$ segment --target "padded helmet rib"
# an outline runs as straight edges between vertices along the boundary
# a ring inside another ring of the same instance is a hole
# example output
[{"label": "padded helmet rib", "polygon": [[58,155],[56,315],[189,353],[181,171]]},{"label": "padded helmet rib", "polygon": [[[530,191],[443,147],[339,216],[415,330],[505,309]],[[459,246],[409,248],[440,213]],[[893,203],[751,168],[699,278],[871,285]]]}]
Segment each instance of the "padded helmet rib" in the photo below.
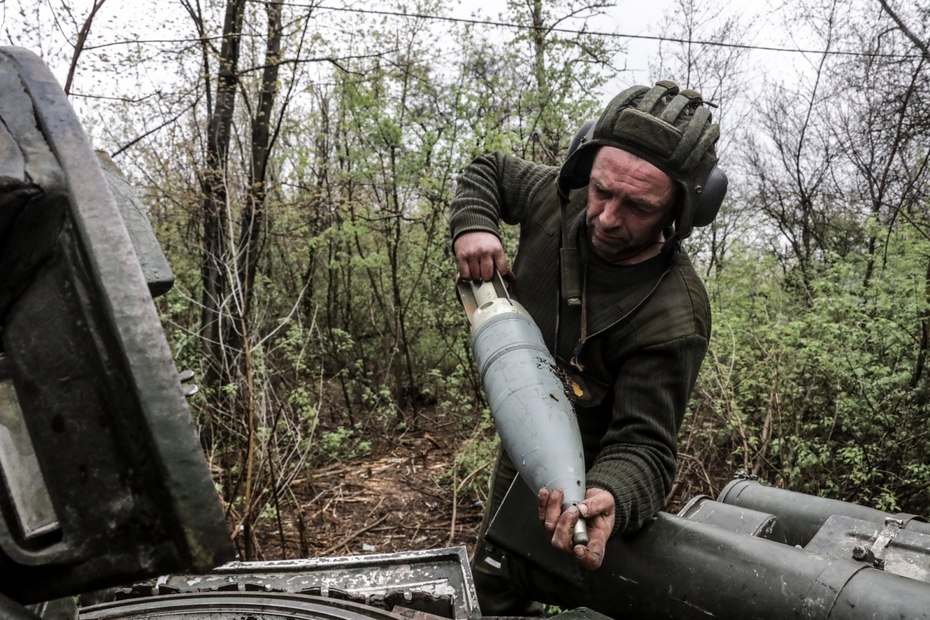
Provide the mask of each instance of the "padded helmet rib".
[{"label": "padded helmet rib", "polygon": [[675,121],[686,107],[693,104],[692,99],[679,93],[672,100],[665,108],[659,118],[665,122],[674,125]]},{"label": "padded helmet rib", "polygon": [[663,81],[658,83],[652,89],[648,91],[636,108],[641,111],[648,114],[652,114],[660,100],[667,95],[672,96],[677,95],[679,90],[677,85],[671,82]]},{"label": "padded helmet rib", "polygon": [[688,168],[683,165],[687,158],[694,156],[697,152],[697,157],[701,157],[707,149],[708,144],[702,149],[699,148],[700,140],[701,136],[713,126],[708,124],[711,115],[708,109],[700,106],[695,111],[682,136],[681,140],[669,159],[670,166],[687,170]]}]

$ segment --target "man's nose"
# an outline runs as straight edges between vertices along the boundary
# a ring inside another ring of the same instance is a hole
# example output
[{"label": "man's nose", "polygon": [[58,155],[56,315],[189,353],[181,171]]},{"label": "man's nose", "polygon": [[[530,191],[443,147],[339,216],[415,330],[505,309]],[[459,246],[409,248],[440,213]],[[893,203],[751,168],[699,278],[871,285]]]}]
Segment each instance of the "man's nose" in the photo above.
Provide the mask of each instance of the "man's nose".
[{"label": "man's nose", "polygon": [[606,228],[616,228],[622,225],[623,221],[622,211],[617,201],[610,201],[604,208],[599,215],[598,219],[600,224]]}]

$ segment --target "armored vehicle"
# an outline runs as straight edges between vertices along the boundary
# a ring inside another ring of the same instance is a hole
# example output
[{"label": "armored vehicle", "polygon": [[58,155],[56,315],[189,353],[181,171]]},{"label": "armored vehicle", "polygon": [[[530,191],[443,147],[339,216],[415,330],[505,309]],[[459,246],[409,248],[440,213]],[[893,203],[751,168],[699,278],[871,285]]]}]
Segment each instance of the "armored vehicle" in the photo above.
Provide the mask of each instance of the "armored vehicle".
[{"label": "armored vehicle", "polygon": [[[0,617],[28,620],[235,619],[477,620],[481,617],[464,548],[396,554],[254,563],[235,562],[229,534],[191,421],[181,377],[174,365],[151,298],[170,289],[173,276],[131,187],[107,158],[95,155],[75,114],[46,66],[27,50],[0,47],[0,470]],[[518,587],[540,601],[557,600],[580,607],[563,615],[564,620],[608,616],[616,618],[930,618],[930,523],[911,515],[892,515],[861,506],[770,488],[745,475],[726,486],[719,498],[696,497],[677,515],[663,513],[637,534],[612,540],[602,569],[585,573],[540,542],[542,531],[526,524],[536,522],[534,494],[518,479],[487,533],[498,549],[495,558]],[[72,596],[115,585],[118,600],[77,609]]]}]

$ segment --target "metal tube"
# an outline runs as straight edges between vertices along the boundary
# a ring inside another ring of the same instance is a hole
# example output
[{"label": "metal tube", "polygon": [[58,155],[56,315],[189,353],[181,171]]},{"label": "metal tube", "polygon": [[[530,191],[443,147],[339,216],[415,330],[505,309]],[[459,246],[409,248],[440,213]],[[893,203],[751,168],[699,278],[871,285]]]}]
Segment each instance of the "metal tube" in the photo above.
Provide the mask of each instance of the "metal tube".
[{"label": "metal tube", "polygon": [[7,620],[38,620],[40,618],[22,606],[1,594],[0,595],[0,618]]},{"label": "metal tube", "polygon": [[780,620],[786,618],[805,618],[811,620],[861,620],[879,618],[902,618],[930,620],[930,584],[886,573],[850,559],[825,558],[798,548],[754,537],[736,535],[717,527],[662,513],[636,535],[611,539],[601,569],[583,573],[583,587],[574,586],[515,557],[508,558],[507,573],[518,588],[540,601],[559,601],[560,606],[583,605],[614,618],[637,618],[687,620],[706,620],[710,618],[752,618],[756,620]]},{"label": "metal tube", "polygon": [[[842,515],[883,525],[885,519],[894,515],[875,509],[851,503],[765,486],[753,480],[737,479],[728,484],[720,494],[717,501],[775,515],[785,532],[788,544],[804,546],[811,540],[830,516]],[[925,534],[930,534],[930,524],[917,521],[912,521],[907,524],[906,529]]]}]

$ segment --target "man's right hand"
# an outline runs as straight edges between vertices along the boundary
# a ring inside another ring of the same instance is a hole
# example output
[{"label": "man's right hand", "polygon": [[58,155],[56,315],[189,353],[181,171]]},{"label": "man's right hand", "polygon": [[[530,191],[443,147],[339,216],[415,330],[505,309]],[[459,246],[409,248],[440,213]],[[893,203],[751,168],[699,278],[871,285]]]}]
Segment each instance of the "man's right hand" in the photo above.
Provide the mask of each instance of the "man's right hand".
[{"label": "man's right hand", "polygon": [[512,280],[513,276],[505,257],[503,247],[500,240],[495,234],[483,231],[473,231],[462,234],[455,239],[453,249],[458,267],[460,277],[465,280],[473,280],[490,281],[493,277],[495,269],[507,280]]},{"label": "man's right hand", "polygon": [[[566,553],[573,553],[579,565],[589,570],[594,570],[600,567],[604,558],[607,542],[614,527],[616,506],[614,496],[606,490],[596,488],[587,488],[585,499],[562,511],[563,489],[556,488],[551,493],[543,487],[538,493],[539,518],[554,547]],[[579,518],[586,518],[589,541],[586,545],[575,545],[572,538],[574,525]]]}]

